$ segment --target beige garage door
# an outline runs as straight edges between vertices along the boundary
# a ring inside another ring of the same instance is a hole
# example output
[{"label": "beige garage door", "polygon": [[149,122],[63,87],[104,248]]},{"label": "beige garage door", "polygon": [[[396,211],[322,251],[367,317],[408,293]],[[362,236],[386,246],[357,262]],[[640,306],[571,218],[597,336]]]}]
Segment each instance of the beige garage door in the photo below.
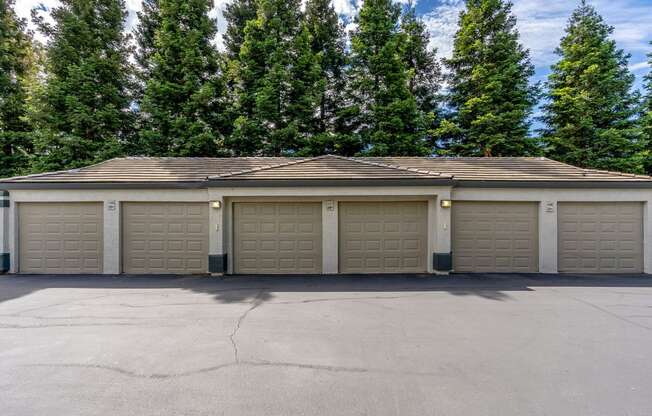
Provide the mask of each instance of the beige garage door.
[{"label": "beige garage door", "polygon": [[607,203],[558,203],[558,268],[560,272],[583,273],[641,273],[643,269],[643,203],[627,203],[609,202]]},{"label": "beige garage door", "polygon": [[194,203],[168,202],[164,203],[138,202],[129,202],[122,205],[123,241],[123,271],[128,274],[199,274],[208,272],[208,203]]},{"label": "beige garage door", "polygon": [[234,272],[242,274],[313,274],[322,272],[322,230],[321,203],[271,202],[267,203],[253,202],[233,203],[234,225]]},{"label": "beige garage door", "polygon": [[92,273],[101,273],[103,261],[103,211],[101,203],[20,203],[18,208],[19,222],[19,272],[24,273],[69,274]]},{"label": "beige garage door", "polygon": [[453,266],[455,272],[538,272],[538,207],[537,203],[505,202],[470,202],[454,201],[452,210]]},{"label": "beige garage door", "polygon": [[427,271],[427,202],[417,201],[403,201],[401,202],[340,202],[339,207],[339,261],[341,273],[415,273]]}]

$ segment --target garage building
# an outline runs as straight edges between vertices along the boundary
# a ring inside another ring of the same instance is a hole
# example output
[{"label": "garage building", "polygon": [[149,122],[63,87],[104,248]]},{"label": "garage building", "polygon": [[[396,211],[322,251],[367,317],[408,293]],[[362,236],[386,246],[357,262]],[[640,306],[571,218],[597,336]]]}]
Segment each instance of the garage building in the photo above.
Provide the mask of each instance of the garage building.
[{"label": "garage building", "polygon": [[310,158],[118,158],[85,168],[0,180],[0,272],[32,274],[197,274],[218,273],[249,275],[272,274],[481,273],[648,273],[652,270],[651,177],[577,168],[545,158],[439,158],[417,157],[358,158],[329,155]]}]

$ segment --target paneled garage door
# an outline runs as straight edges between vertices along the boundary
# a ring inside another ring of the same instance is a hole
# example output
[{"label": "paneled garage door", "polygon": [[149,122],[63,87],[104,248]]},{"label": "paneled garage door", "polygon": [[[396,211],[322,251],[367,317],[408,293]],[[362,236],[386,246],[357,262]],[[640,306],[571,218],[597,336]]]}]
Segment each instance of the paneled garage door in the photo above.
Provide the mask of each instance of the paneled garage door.
[{"label": "paneled garage door", "polygon": [[128,202],[122,204],[123,242],[123,271],[128,274],[195,274],[208,273],[208,203],[154,202]]},{"label": "paneled garage door", "polygon": [[19,225],[19,272],[26,273],[66,274],[101,273],[103,262],[103,203],[18,203]]},{"label": "paneled garage door", "polygon": [[538,204],[526,202],[470,202],[454,201],[452,210],[453,269],[457,272],[538,272]]},{"label": "paneled garage door", "polygon": [[314,274],[322,272],[322,231],[321,202],[310,203],[280,202],[242,202],[233,204],[234,226],[234,272],[242,274]]},{"label": "paneled garage door", "polygon": [[641,273],[643,269],[643,204],[634,202],[628,203],[620,202],[596,203],[592,202],[582,203],[568,203],[558,203],[558,268],[560,272],[585,273]]},{"label": "paneled garage door", "polygon": [[339,261],[341,273],[415,273],[427,271],[427,201],[398,201],[396,202],[340,202],[339,207]]}]

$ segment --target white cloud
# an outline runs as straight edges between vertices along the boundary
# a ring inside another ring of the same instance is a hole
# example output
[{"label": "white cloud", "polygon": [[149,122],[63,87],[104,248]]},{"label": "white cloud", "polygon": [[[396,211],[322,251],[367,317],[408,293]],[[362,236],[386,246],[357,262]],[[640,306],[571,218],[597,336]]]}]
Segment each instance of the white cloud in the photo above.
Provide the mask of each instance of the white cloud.
[{"label": "white cloud", "polygon": [[633,64],[632,63],[629,67],[630,71],[634,72],[643,70],[649,68],[650,68],[650,66],[649,62],[645,61],[641,62],[640,62]]},{"label": "white cloud", "polygon": [[442,4],[423,16],[424,21],[430,33],[430,43],[431,47],[437,48],[439,55],[445,57],[450,57],[452,53],[452,43],[453,37],[456,31],[459,18],[459,14],[464,8],[464,0],[443,0]]},{"label": "white cloud", "polygon": [[[563,35],[568,19],[578,2],[566,0],[514,0],[513,11],[517,18],[517,25],[523,45],[530,50],[532,60],[540,73],[545,71],[557,58],[554,51]],[[614,26],[613,36],[619,47],[633,54],[635,59],[641,60],[644,54],[652,50],[648,42],[652,39],[652,9],[647,0],[595,0],[591,2],[609,25]],[[465,0],[440,0],[430,13],[423,16],[431,35],[431,45],[437,47],[441,56],[449,57],[452,52],[453,37],[457,29],[458,15],[464,8]],[[647,67],[640,63],[631,66],[632,70],[638,70]]]}]

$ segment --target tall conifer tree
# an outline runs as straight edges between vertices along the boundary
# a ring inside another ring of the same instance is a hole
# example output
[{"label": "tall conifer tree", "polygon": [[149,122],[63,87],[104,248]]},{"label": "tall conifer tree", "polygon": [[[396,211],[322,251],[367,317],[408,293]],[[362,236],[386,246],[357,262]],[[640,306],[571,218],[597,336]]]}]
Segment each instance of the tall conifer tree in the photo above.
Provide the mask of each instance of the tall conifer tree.
[{"label": "tall conifer tree", "polygon": [[221,135],[223,120],[224,92],[217,50],[211,43],[216,33],[216,23],[208,14],[213,6],[212,0],[190,0],[181,2],[174,0],[159,0],[160,22],[155,34],[154,50],[151,59],[151,75],[147,81],[141,109],[145,119],[139,147],[147,154],[161,156],[214,156],[223,152],[223,139]]},{"label": "tall conifer tree", "polygon": [[44,35],[48,37],[46,60],[47,77],[38,116],[39,132],[35,144],[36,156],[34,163],[34,170],[53,170],[78,167],[121,154],[123,143],[131,127],[132,115],[129,110],[132,67],[128,64],[129,43],[123,32],[127,14],[123,0],[61,0],[61,5],[52,11],[53,26],[35,15],[35,22]]},{"label": "tall conifer tree", "polygon": [[401,30],[405,37],[405,56],[404,61],[409,72],[409,79],[408,84],[410,91],[414,95],[421,118],[431,127],[438,115],[440,100],[440,89],[443,82],[443,77],[436,50],[429,47],[429,35],[425,24],[416,14],[414,3],[410,2],[407,6],[401,18]]},{"label": "tall conifer tree", "polygon": [[460,13],[459,29],[455,34],[452,57],[444,61],[450,72],[449,81],[450,89],[447,99],[452,116],[443,121],[438,131],[443,147],[443,154],[465,156],[523,156],[533,151],[533,141],[528,138],[529,126],[528,120],[536,101],[537,89],[529,85],[529,79],[535,72],[528,53],[519,42],[519,34],[516,28],[516,19],[511,11],[512,3],[504,0],[467,0],[466,9]]},{"label": "tall conifer tree", "polygon": [[[645,97],[643,102],[643,106],[641,120],[643,136],[643,140],[647,142],[648,158],[648,165],[647,172],[652,174],[652,158],[650,155],[652,152],[652,51],[648,55],[648,61],[649,71],[644,80]],[[650,42],[651,46],[652,42]]]},{"label": "tall conifer tree", "polygon": [[14,0],[0,0],[0,177],[12,176],[19,173],[27,167],[28,157],[32,147],[31,143],[30,126],[27,120],[28,79],[33,55],[31,35],[26,31],[26,21],[17,17],[13,10]]},{"label": "tall conifer tree", "polygon": [[310,48],[310,35],[306,26],[301,23],[300,0],[259,0],[257,18],[246,25],[245,39],[235,66],[235,90],[239,117],[235,121],[235,129],[229,141],[230,147],[236,155],[278,155],[295,153],[305,146],[314,114],[316,92],[315,87],[319,79],[319,60]]},{"label": "tall conifer tree", "polygon": [[142,0],[141,9],[137,14],[138,18],[138,24],[134,30],[134,38],[136,42],[136,49],[134,55],[134,59],[137,65],[137,76],[138,80],[137,99],[140,101],[144,92],[145,86],[152,74],[153,62],[153,57],[156,51],[155,40],[156,34],[160,27],[160,15],[159,0]]},{"label": "tall conifer tree", "polygon": [[353,109],[358,117],[358,133],[364,147],[364,153],[377,156],[392,155],[419,155],[428,153],[429,149],[425,140],[423,120],[419,116],[416,101],[408,86],[410,74],[404,59],[405,55],[406,36],[399,29],[400,6],[395,4],[390,0],[365,0],[356,21],[359,26],[352,32],[350,88],[353,98]]},{"label": "tall conifer tree", "polygon": [[317,89],[316,114],[311,130],[311,137],[304,151],[308,154],[319,154],[334,153],[346,155],[351,155],[360,150],[357,142],[352,139],[343,122],[341,112],[345,105],[346,74],[345,70],[347,62],[345,51],[345,40],[343,28],[336,13],[331,0],[308,0],[306,6],[306,13],[305,20],[310,36],[311,51],[320,59],[320,71]]},{"label": "tall conifer tree", "polygon": [[257,0],[234,0],[225,6],[224,15],[227,22],[227,27],[224,36],[224,42],[227,58],[231,60],[237,59],[239,55],[241,47],[245,39],[245,29],[248,22],[257,18]]},{"label": "tall conifer tree", "polygon": [[556,159],[579,166],[635,172],[643,171],[642,147],[634,118],[638,110],[639,94],[632,92],[634,78],[628,68],[629,55],[616,47],[616,43],[610,37],[613,29],[605,23],[594,7],[582,0],[581,4],[575,9],[566,28],[566,33],[556,51],[560,59],[553,67],[548,79],[547,102],[543,119],[547,125],[544,135],[548,155]]}]

